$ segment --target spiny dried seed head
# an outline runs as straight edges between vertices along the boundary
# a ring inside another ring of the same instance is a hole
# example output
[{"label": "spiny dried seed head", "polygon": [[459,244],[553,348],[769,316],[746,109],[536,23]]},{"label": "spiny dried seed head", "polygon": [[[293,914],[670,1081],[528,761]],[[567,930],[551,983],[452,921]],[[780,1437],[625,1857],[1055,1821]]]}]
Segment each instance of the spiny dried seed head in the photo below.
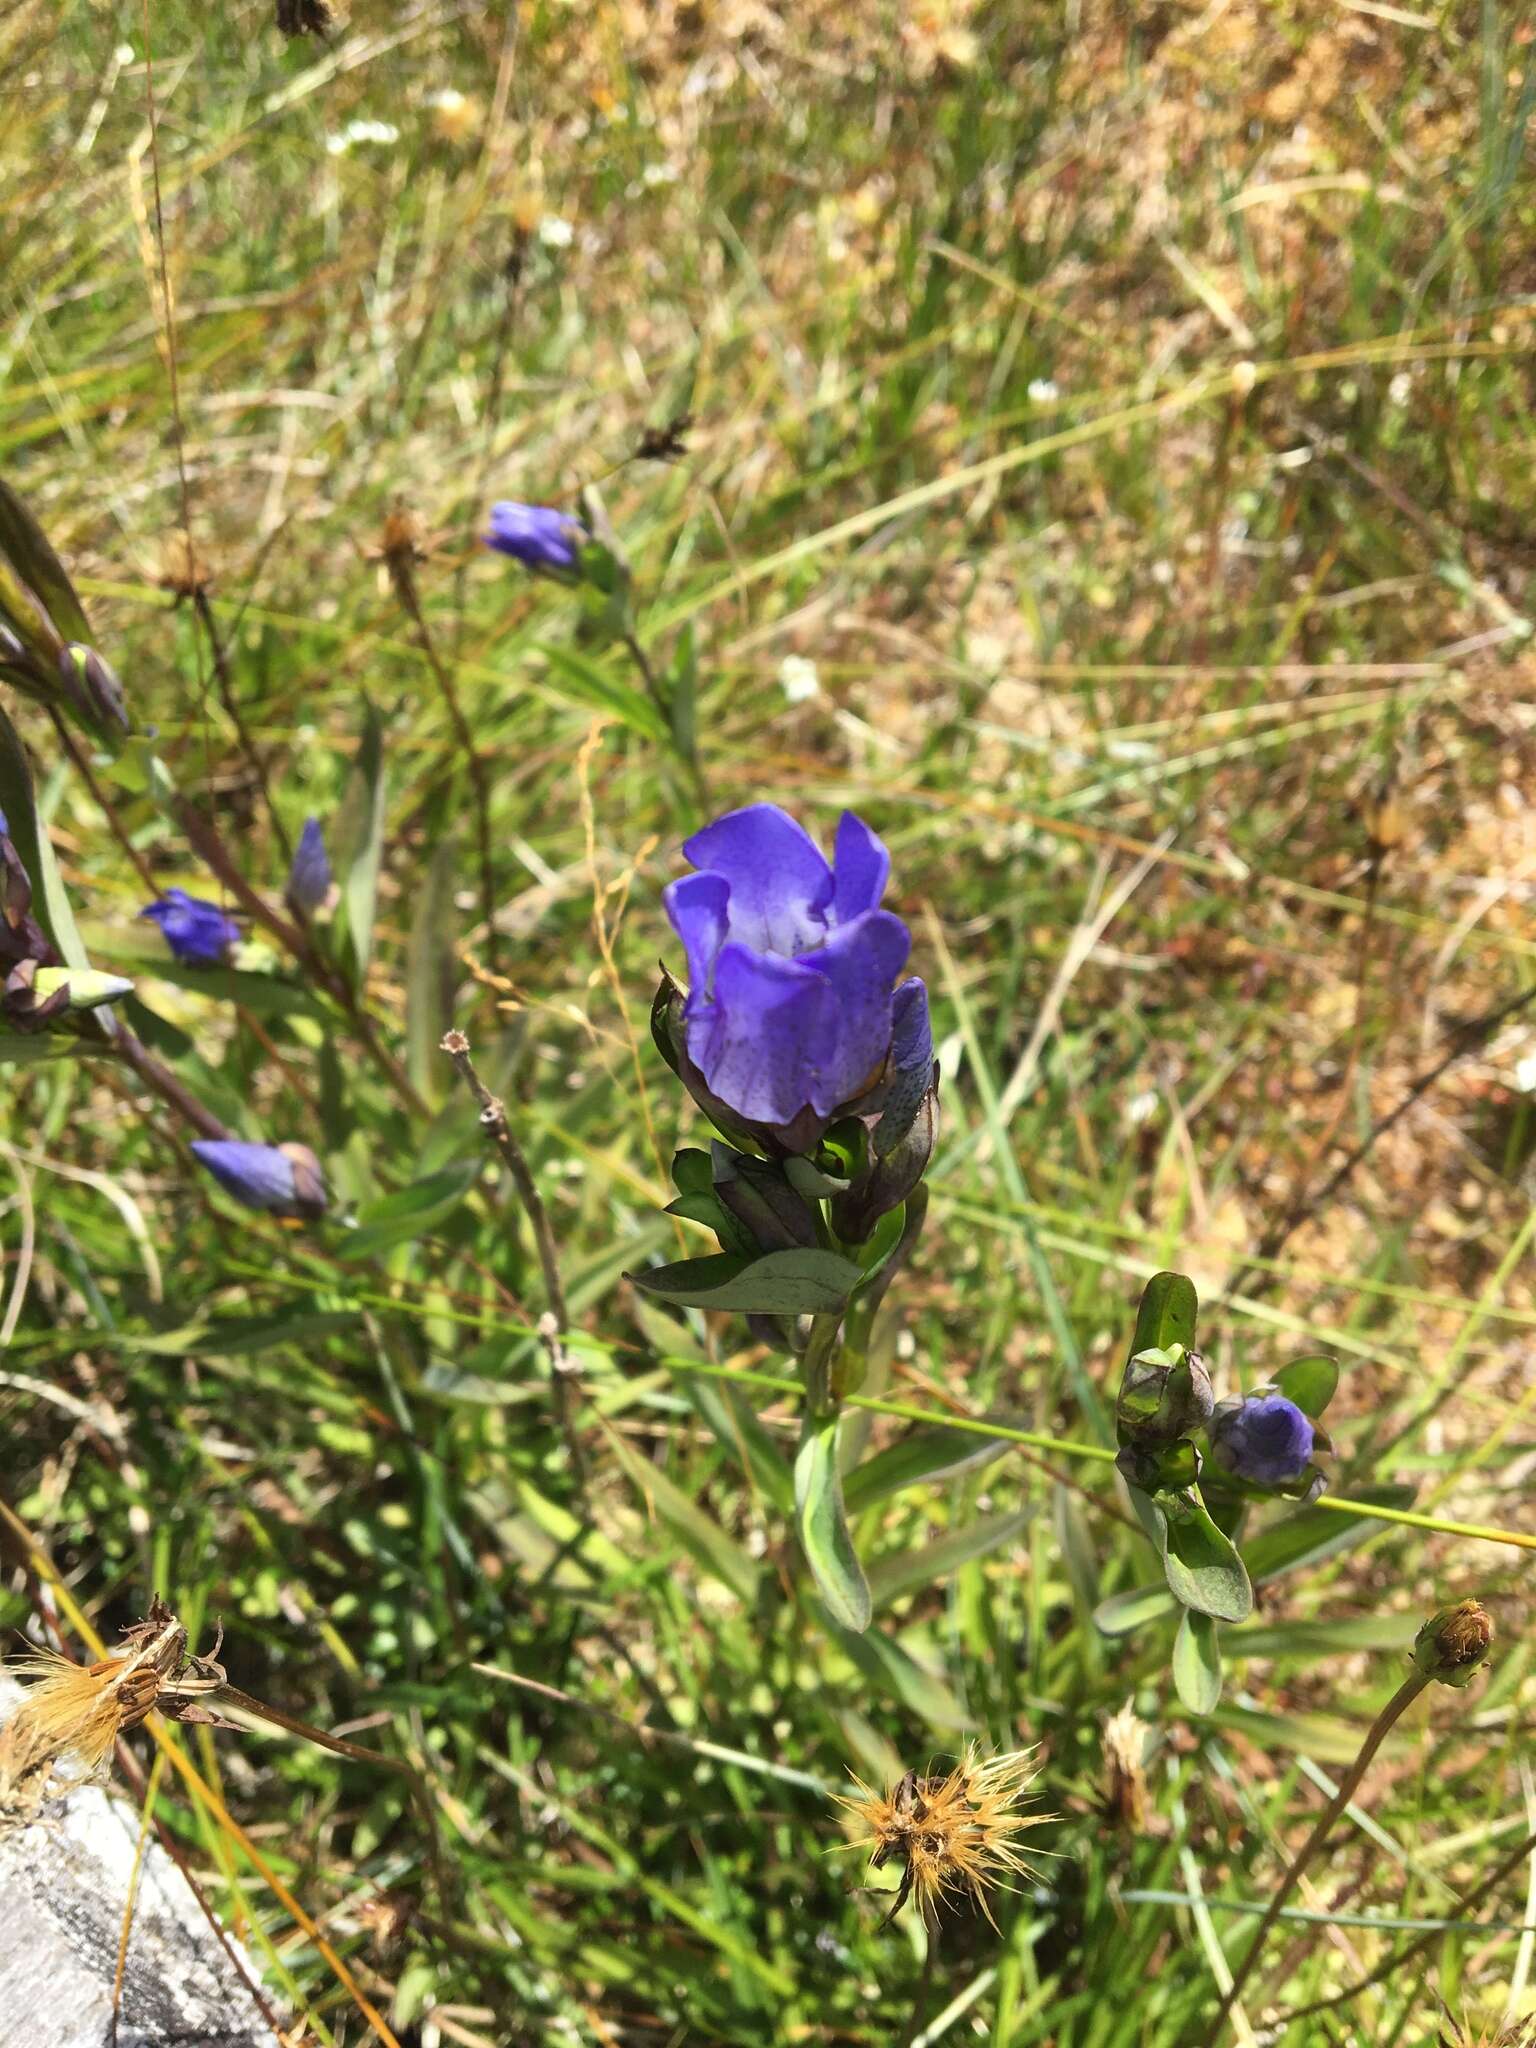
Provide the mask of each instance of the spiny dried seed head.
[{"label": "spiny dried seed head", "polygon": [[1418,1630],[1413,1651],[1414,1664],[1427,1676],[1459,1690],[1467,1687],[1484,1660],[1494,1635],[1491,1617],[1477,1600],[1470,1599],[1438,1611]]},{"label": "spiny dried seed head", "polygon": [[1053,1816],[1024,1814],[1018,1807],[1038,1775],[1034,1751],[1012,1752],[985,1759],[973,1745],[947,1775],[907,1773],[882,1796],[855,1777],[856,1794],[839,1800],[860,1828],[874,1869],[899,1859],[904,1873],[885,1926],[910,1896],[915,1896],[925,1924],[935,1925],[942,1906],[956,1907],[967,1895],[995,1926],[988,1893],[1010,1876],[1036,1874],[1018,1844],[1017,1836]]}]

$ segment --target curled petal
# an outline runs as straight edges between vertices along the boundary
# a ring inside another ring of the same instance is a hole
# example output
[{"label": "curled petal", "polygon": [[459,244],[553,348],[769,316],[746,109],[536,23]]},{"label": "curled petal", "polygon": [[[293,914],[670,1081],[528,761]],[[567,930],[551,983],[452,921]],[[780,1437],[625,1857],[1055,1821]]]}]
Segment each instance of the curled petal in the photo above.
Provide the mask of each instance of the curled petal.
[{"label": "curled petal", "polygon": [[836,998],[827,978],[793,961],[758,954],[731,940],[721,949],[715,968],[715,1004],[708,1015],[689,1022],[687,1049],[711,1090],[747,1119],[770,1124],[788,1123],[811,1098],[812,1080],[835,1055],[838,1031]]},{"label": "curled petal", "polygon": [[890,855],[882,840],[854,812],[844,811],[837,829],[833,860],[834,883],[833,910],[836,921],[842,924],[867,911],[879,906],[890,873]]},{"label": "curled petal", "polygon": [[835,930],[824,946],[804,956],[801,963],[826,979],[837,1001],[834,1041],[813,1080],[809,1101],[823,1115],[850,1099],[873,1081],[886,1058],[892,1041],[893,984],[910,953],[910,935],[904,923],[892,913],[874,909]]},{"label": "curled petal", "polygon": [[884,1155],[897,1145],[909,1129],[933,1080],[934,1054],[926,984],[916,975],[898,985],[894,995],[889,1086],[873,1139],[875,1153]]},{"label": "curled petal", "polygon": [[715,964],[727,934],[730,887],[724,876],[714,873],[697,873],[670,884],[662,895],[666,912],[685,949],[690,986],[689,1015],[701,1015],[712,1001]]},{"label": "curled petal", "polygon": [[737,809],[697,832],[685,843],[684,852],[696,867],[724,878],[729,887],[729,939],[761,954],[793,957],[823,943],[827,936],[827,913],[833,891],[833,877],[823,855],[805,830],[778,806],[764,803]]}]

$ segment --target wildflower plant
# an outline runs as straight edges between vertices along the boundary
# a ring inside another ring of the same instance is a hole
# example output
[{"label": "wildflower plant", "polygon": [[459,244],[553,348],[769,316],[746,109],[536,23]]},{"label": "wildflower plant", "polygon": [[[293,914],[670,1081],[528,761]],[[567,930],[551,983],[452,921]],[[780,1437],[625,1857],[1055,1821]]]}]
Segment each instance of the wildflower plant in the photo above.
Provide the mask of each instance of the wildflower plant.
[{"label": "wildflower plant", "polygon": [[677,1195],[669,1211],[713,1232],[719,1251],[632,1275],[642,1290],[674,1306],[738,1310],[761,1341],[797,1360],[806,1388],[804,1429],[794,1471],[797,1519],[804,1552],[831,1615],[855,1632],[868,1627],[871,1595],[846,1522],[838,1458],[839,1405],[864,1382],[874,1310],[917,1242],[927,1205],[922,1181],[938,1130],[938,1090],[925,985],[905,972],[912,943],[905,923],[882,905],[890,873],[889,852],[869,825],[850,811],[839,821],[831,863],[801,825],[774,803],[757,803],[726,814],[692,836],[682,849],[697,871],[669,885],[665,907],[686,959],[686,986],[665,970],[651,1009],[654,1043],[718,1133],[708,1151],[685,1149],[672,1162]]}]

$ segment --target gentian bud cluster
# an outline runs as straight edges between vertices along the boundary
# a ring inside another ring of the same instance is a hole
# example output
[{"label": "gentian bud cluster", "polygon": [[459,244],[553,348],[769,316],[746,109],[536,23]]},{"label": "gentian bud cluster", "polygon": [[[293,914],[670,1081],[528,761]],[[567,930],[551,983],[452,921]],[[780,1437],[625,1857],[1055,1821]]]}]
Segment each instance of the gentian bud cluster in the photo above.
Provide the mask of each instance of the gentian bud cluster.
[{"label": "gentian bud cluster", "polygon": [[93,1009],[131,991],[132,981],[90,969],[67,967],[33,915],[31,881],[9,834],[5,819],[0,814],[0,976],[0,1021],[5,1029],[26,1032],[44,1030],[67,1013]]}]

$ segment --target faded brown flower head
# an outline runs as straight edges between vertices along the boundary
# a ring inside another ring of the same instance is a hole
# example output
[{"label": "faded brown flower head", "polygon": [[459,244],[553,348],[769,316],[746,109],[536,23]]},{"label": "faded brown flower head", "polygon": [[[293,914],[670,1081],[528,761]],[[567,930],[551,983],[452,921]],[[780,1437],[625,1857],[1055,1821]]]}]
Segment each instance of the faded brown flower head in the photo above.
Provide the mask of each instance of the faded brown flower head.
[{"label": "faded brown flower head", "polygon": [[174,594],[179,602],[207,594],[215,579],[215,566],[207,548],[194,542],[183,530],[168,536],[161,545],[154,578],[160,588]]},{"label": "faded brown flower head", "polygon": [[1145,1832],[1150,1811],[1143,1758],[1149,1726],[1137,1716],[1130,1698],[1122,1709],[1106,1721],[1103,1733],[1103,1751],[1106,1781],[1105,1798],[1108,1813],[1122,1829],[1137,1835]]},{"label": "faded brown flower head", "polygon": [[954,1907],[967,1895],[996,1927],[987,1893],[1010,1875],[1035,1875],[1016,1837],[1053,1816],[1023,1814],[1018,1806],[1038,1774],[1033,1751],[1008,1753],[984,1759],[973,1745],[947,1775],[907,1773],[883,1796],[855,1778],[857,1794],[838,1800],[863,1830],[862,1842],[870,1847],[870,1868],[879,1869],[895,1858],[904,1869],[895,1899],[881,1926],[888,1925],[909,1896],[915,1896],[925,1924],[935,1926],[941,1907]]},{"label": "faded brown flower head", "polygon": [[1415,1664],[1426,1676],[1457,1689],[1465,1689],[1484,1661],[1494,1633],[1491,1618],[1478,1601],[1470,1599],[1438,1611],[1419,1630],[1412,1650]]},{"label": "faded brown flower head", "polygon": [[212,1657],[198,1658],[190,1652],[187,1632],[176,1616],[156,1597],[145,1620],[125,1629],[114,1654],[87,1666],[50,1652],[41,1652],[7,1665],[8,1672],[31,1680],[20,1703],[0,1730],[0,1827],[26,1823],[67,1776],[60,1768],[69,1764],[88,1774],[102,1768],[120,1734],[137,1726],[154,1710],[180,1720],[212,1720],[195,1698],[222,1689],[226,1675]]}]

